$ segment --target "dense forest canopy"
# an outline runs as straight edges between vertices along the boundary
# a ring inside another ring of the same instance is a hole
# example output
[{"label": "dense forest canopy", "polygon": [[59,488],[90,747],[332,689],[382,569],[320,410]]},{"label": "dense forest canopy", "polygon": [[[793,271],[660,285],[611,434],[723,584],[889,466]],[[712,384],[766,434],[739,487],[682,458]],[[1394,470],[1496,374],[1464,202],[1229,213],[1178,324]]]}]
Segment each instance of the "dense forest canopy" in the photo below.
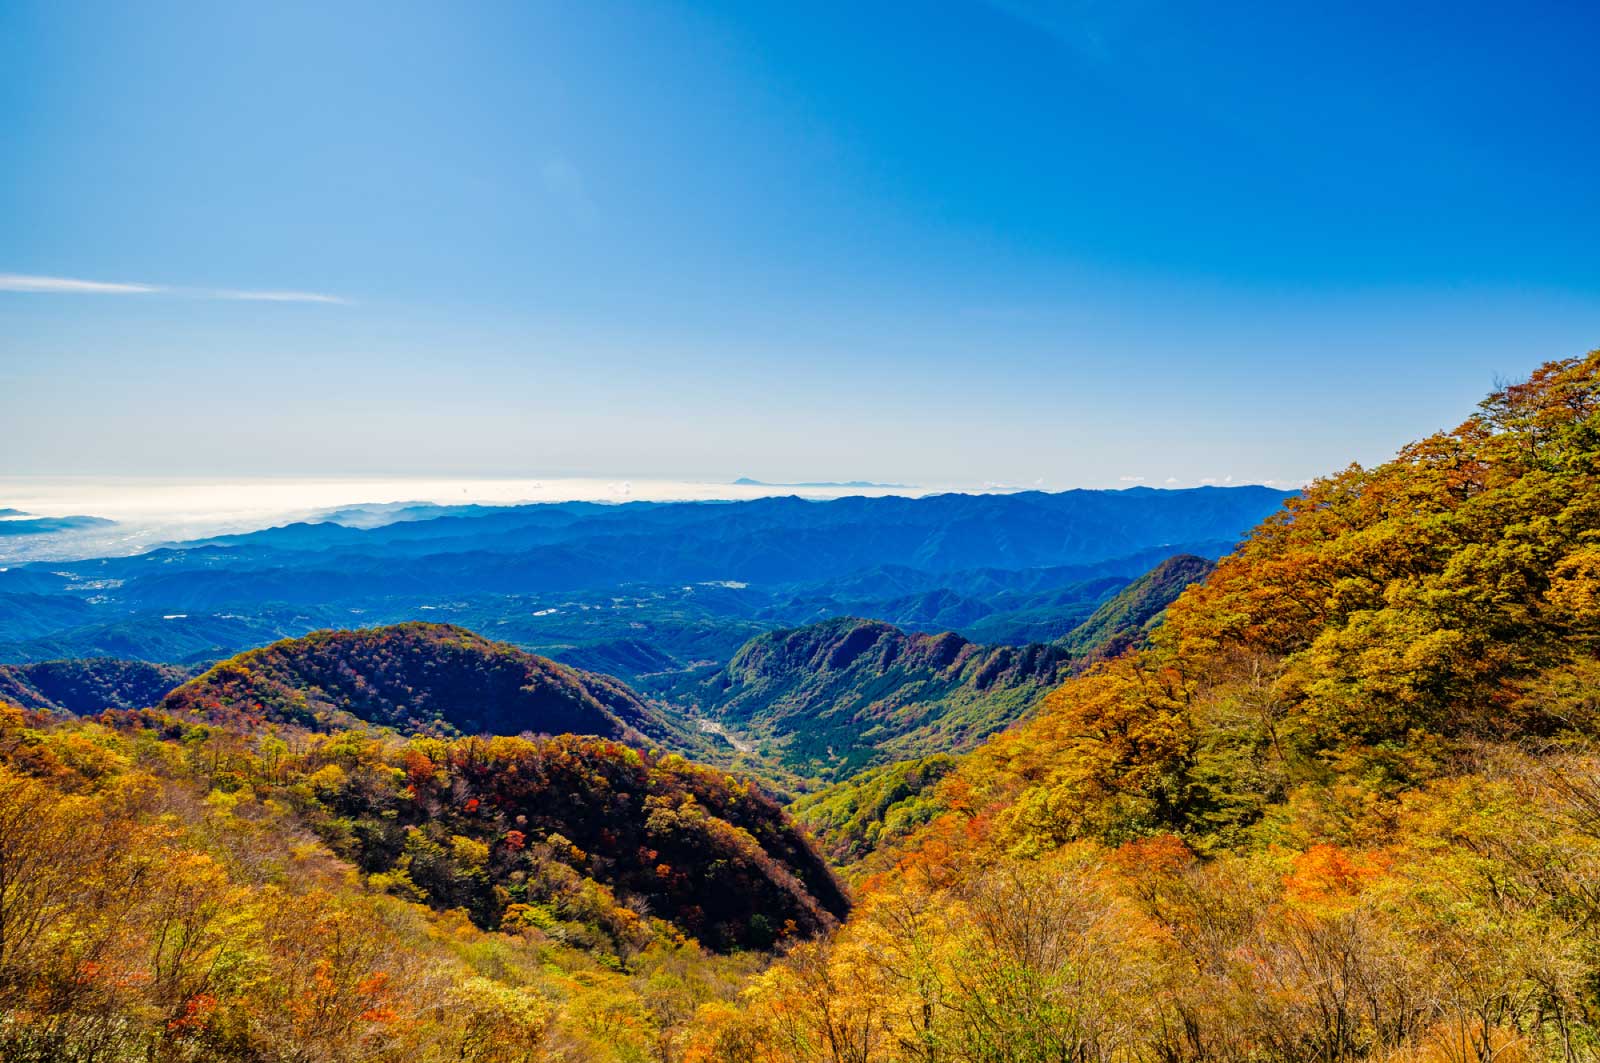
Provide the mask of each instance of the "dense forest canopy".
[{"label": "dense forest canopy", "polygon": [[676,758],[596,738],[402,738],[369,731],[272,733],[176,718],[160,711],[116,711],[69,722],[0,707],[0,1055],[9,1060],[174,1059],[644,1059],[661,1050],[702,998],[729,994],[763,951],[827,931],[849,910],[829,869],[773,801],[750,784]]}]

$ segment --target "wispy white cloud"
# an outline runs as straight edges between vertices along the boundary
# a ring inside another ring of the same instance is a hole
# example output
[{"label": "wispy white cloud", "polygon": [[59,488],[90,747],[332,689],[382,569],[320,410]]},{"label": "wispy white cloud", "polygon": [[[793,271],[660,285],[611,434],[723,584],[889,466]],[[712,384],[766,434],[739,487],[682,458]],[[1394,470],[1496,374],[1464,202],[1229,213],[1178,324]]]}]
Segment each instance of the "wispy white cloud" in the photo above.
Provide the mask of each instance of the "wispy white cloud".
[{"label": "wispy white cloud", "polygon": [[70,278],[8,274],[0,274],[0,291],[41,293],[110,294],[136,294],[163,291],[161,287],[142,284],[101,282]]},{"label": "wispy white cloud", "polygon": [[1144,482],[1146,477],[1134,475],[1123,475],[1118,478],[1120,482],[1136,484]]},{"label": "wispy white cloud", "polygon": [[104,282],[82,279],[5,273],[0,275],[0,291],[53,294],[167,294],[207,299],[336,304],[344,304],[349,301],[341,297],[322,293],[286,290],[249,290],[189,288],[139,283]]},{"label": "wispy white cloud", "polygon": [[345,304],[349,301],[341,297],[320,293],[292,291],[216,290],[204,293],[210,297],[222,299],[276,302],[301,302],[335,304]]}]

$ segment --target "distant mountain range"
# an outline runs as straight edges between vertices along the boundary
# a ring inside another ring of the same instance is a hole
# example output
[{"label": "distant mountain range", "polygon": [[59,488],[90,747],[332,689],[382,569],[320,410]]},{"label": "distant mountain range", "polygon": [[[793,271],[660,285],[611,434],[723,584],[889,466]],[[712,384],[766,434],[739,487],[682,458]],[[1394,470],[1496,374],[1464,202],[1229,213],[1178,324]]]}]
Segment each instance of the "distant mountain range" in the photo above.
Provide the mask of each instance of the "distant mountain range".
[{"label": "distant mountain range", "polygon": [[726,503],[567,503],[498,507],[347,507],[339,522],[304,523],[156,549],[136,556],[12,566],[0,572],[0,663],[102,656],[206,664],[245,649],[316,630],[421,620],[453,622],[547,656],[637,679],[645,674],[727,661],[745,640],[766,631],[847,615],[878,619],[915,631],[955,630],[972,641],[1018,645],[1063,637],[1127,582],[1175,553],[1218,558],[1287,497],[1263,487],[854,498],[818,502],[791,497]]}]

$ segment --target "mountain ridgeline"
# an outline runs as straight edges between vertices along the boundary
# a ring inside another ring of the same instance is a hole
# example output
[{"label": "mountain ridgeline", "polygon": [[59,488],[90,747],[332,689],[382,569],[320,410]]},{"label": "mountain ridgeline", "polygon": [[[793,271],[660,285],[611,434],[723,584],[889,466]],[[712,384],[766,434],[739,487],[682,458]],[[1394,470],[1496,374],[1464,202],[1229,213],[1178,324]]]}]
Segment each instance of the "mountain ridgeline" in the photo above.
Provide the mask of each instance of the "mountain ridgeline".
[{"label": "mountain ridgeline", "polygon": [[418,622],[373,629],[319,632],[250,651],[223,662],[166,695],[159,708],[178,717],[279,724],[322,731],[368,723],[391,727],[405,734],[578,734],[625,740],[638,744],[666,743],[676,750],[696,745],[692,732],[653,709],[621,681],[558,664],[453,626]]},{"label": "mountain ridgeline", "polygon": [[511,589],[577,588],[624,581],[654,583],[729,580],[768,584],[816,581],[892,563],[930,572],[956,572],[983,567],[1018,569],[1090,564],[1158,547],[1175,554],[1186,544],[1228,547],[1283,500],[1286,493],[1262,487],[1161,490],[1146,489],[836,499],[828,502],[776,497],[736,503],[568,503],[510,507],[482,514],[409,521],[363,530],[332,524],[303,524],[214,540],[216,546],[346,558],[379,557],[403,561],[392,576],[399,582],[450,576],[449,592],[466,593],[476,579],[492,574]]},{"label": "mountain ridgeline", "polygon": [[1168,559],[1130,583],[1099,607],[1088,619],[1057,641],[1056,645],[1068,651],[1081,663],[1115,657],[1130,648],[1145,643],[1164,617],[1167,608],[1192,584],[1202,581],[1213,570],[1214,562],[1193,555],[1181,554]]}]

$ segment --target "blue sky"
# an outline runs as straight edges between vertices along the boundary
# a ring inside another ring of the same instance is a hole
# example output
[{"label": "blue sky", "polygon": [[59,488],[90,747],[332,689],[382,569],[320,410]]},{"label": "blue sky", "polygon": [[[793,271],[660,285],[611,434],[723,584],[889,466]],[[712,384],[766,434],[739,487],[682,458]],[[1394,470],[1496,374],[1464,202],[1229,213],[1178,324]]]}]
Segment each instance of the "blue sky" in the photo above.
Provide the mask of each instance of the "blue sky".
[{"label": "blue sky", "polygon": [[[18,1],[0,10],[0,473],[571,475],[1038,483],[1051,487],[1293,480],[1385,456],[1406,440],[1458,421],[1496,381],[1600,344],[1600,152],[1591,55],[1600,27],[1594,5],[1037,3],[833,4],[113,4]],[[150,289],[86,290],[62,280]]]}]

